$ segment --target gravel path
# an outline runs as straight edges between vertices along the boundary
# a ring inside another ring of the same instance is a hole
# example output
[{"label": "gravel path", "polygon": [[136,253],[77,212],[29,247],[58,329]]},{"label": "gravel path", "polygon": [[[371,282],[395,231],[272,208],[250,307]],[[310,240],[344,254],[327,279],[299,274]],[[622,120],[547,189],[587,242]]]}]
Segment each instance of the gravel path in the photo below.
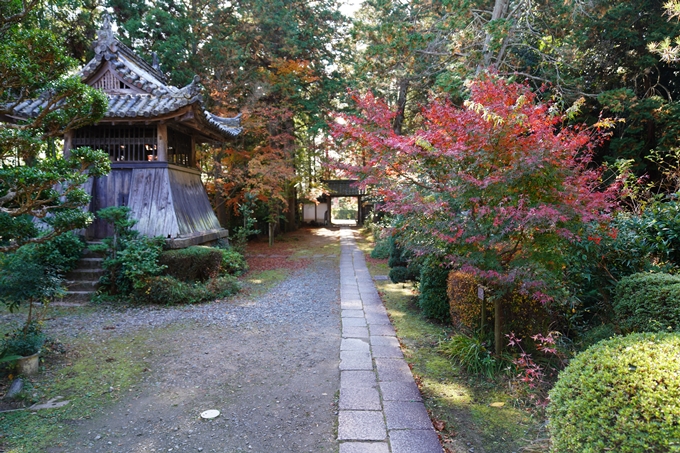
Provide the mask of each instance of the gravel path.
[{"label": "gravel path", "polygon": [[[114,405],[92,419],[73,421],[75,434],[46,453],[87,452],[135,453],[148,452],[337,452],[338,446],[336,427],[340,340],[339,275],[338,259],[326,256],[314,259],[308,268],[294,271],[287,279],[259,297],[238,296],[233,299],[188,307],[166,308],[130,308],[119,310],[103,308],[92,313],[60,317],[49,321],[46,327],[52,335],[67,343],[68,338],[85,337],[97,341],[139,333],[148,333],[155,344],[149,351],[150,369],[145,378]],[[198,414],[207,409],[221,410],[221,416],[211,421],[201,419]]]}]

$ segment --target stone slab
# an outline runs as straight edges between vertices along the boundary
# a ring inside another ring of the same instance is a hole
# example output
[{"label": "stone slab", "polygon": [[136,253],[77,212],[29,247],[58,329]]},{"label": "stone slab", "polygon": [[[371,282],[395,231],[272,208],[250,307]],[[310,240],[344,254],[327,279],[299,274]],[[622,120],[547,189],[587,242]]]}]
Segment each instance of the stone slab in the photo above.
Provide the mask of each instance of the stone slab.
[{"label": "stone slab", "polygon": [[383,305],[379,305],[373,305],[367,306],[364,310],[366,314],[387,315],[387,311]]},{"label": "stone slab", "polygon": [[389,448],[387,443],[383,442],[344,442],[340,444],[340,448],[339,453],[389,453]]},{"label": "stone slab", "polygon": [[373,365],[370,353],[359,351],[341,351],[341,361],[338,368],[342,371],[349,370],[373,370]]},{"label": "stone slab", "polygon": [[342,338],[368,338],[368,327],[348,326],[343,326],[342,331]]},{"label": "stone slab", "polygon": [[365,314],[363,310],[359,309],[345,309],[347,310],[342,310],[341,315],[341,317],[346,318],[364,318]]},{"label": "stone slab", "polygon": [[389,430],[396,429],[433,429],[432,423],[423,403],[419,402],[385,401],[383,405],[387,426]]},{"label": "stone slab", "polygon": [[389,436],[392,453],[444,453],[437,434],[434,430],[395,430],[390,432]]},{"label": "stone slab", "polygon": [[404,358],[403,353],[399,347],[394,346],[390,345],[391,346],[373,346],[372,351],[373,357],[390,358]]},{"label": "stone slab", "polygon": [[341,351],[355,351],[370,352],[369,345],[368,341],[366,339],[354,338],[343,338],[341,341]]},{"label": "stone slab", "polygon": [[363,308],[363,304],[360,300],[356,299],[358,300],[345,300],[341,301],[341,309],[344,310],[360,310]]},{"label": "stone slab", "polygon": [[346,371],[341,371],[340,384],[341,388],[364,387],[377,387],[377,379],[374,371],[360,370],[348,370]]},{"label": "stone slab", "polygon": [[400,344],[398,340],[395,336],[371,336],[370,339],[371,346],[393,346],[400,347]]},{"label": "stone slab", "polygon": [[339,408],[341,410],[376,410],[378,411],[382,409],[379,392],[373,387],[358,387],[356,388],[346,387],[340,389]]},{"label": "stone slab", "polygon": [[422,397],[418,388],[415,382],[398,382],[380,382],[380,389],[384,402],[391,401],[402,401],[413,402],[422,401]]},{"label": "stone slab", "polygon": [[391,322],[387,314],[368,313],[365,315],[365,319],[369,325],[374,325],[378,324],[385,325],[391,325]]},{"label": "stone slab", "polygon": [[338,418],[338,440],[374,440],[378,441],[385,440],[387,436],[382,411],[348,411],[340,410]]},{"label": "stone slab", "polygon": [[377,358],[375,360],[378,373],[378,377],[379,381],[394,381],[411,382],[414,380],[410,369],[403,359]]},{"label": "stone slab", "polygon": [[370,325],[371,335],[376,336],[395,336],[396,334],[394,328],[390,325],[384,325],[376,324],[376,325]]},{"label": "stone slab", "polygon": [[347,326],[351,326],[364,327],[367,325],[366,320],[363,318],[342,318],[342,323],[343,327]]}]

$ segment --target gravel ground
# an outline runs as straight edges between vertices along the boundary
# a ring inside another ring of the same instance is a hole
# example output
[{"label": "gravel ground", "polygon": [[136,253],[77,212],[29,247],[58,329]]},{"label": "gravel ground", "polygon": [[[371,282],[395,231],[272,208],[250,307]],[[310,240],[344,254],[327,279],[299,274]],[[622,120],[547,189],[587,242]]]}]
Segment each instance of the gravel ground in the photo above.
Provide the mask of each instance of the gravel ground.
[{"label": "gravel ground", "polygon": [[[339,272],[337,259],[327,256],[314,259],[306,269],[295,270],[287,279],[259,297],[240,295],[228,300],[186,307],[113,309],[103,307],[93,312],[60,317],[47,321],[46,330],[63,342],[79,336],[105,342],[107,338],[143,333],[153,334],[165,327],[178,327],[160,338],[157,348],[149,351],[149,370],[145,378],[113,405],[92,419],[72,421],[75,434],[50,449],[46,453],[87,452],[137,453],[142,452],[334,452],[338,450],[336,436],[337,392],[339,388],[340,313],[339,300]],[[198,415],[206,409],[219,409],[222,415],[213,420],[203,420]],[[13,315],[0,316],[0,323],[12,319]]]}]

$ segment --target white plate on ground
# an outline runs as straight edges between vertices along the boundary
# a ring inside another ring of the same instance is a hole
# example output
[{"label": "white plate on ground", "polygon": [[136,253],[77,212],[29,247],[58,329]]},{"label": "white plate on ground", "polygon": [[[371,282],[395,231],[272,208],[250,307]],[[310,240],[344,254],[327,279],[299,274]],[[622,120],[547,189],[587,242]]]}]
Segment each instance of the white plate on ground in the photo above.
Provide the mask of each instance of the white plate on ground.
[{"label": "white plate on ground", "polygon": [[205,419],[211,419],[215,418],[220,415],[220,411],[218,410],[206,410],[200,414],[201,417]]}]

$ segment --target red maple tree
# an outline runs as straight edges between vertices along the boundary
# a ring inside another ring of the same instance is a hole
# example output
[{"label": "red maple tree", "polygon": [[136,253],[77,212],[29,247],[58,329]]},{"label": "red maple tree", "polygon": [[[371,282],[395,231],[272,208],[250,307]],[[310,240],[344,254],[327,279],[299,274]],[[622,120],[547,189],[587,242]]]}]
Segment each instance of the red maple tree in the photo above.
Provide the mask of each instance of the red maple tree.
[{"label": "red maple tree", "polygon": [[362,114],[358,116],[345,116],[333,126],[333,136],[341,153],[336,165],[350,177],[359,180],[362,187],[370,187],[383,198],[382,210],[399,217],[402,233],[416,253],[435,253],[445,258],[451,267],[471,272],[494,289],[499,302],[504,293],[517,290],[545,301],[550,299],[559,285],[569,242],[579,240],[584,224],[592,222],[605,223],[612,206],[613,190],[601,191],[601,169],[591,161],[591,150],[603,136],[596,128],[564,127],[564,118],[552,105],[540,102],[527,86],[486,74],[469,84],[469,100],[460,108],[444,100],[435,100],[422,110],[422,127],[404,136],[396,134],[391,126],[394,113],[385,103],[369,94],[353,97]]}]

